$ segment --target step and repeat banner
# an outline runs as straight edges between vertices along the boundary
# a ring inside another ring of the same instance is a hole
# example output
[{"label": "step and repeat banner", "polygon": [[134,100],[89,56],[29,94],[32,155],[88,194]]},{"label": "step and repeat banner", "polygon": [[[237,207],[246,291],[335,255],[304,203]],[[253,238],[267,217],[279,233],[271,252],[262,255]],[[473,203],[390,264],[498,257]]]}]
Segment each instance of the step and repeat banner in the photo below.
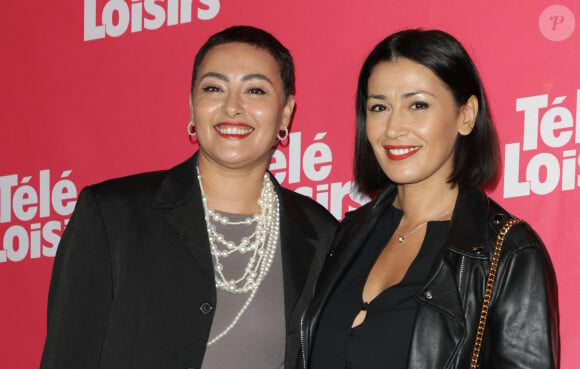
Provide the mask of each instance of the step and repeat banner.
[{"label": "step and repeat banner", "polygon": [[489,194],[510,211],[532,224],[546,243],[556,268],[559,290],[563,368],[580,368],[580,295],[577,284],[580,279],[580,230],[577,212],[580,202],[580,30],[580,3],[576,0],[401,1],[307,0],[281,1],[235,0],[66,0],[58,2],[4,1],[0,7],[0,29],[2,33],[0,135],[0,369],[38,368],[45,334],[46,305],[51,269],[58,244],[83,186],[114,177],[170,167],[189,157],[195,150],[185,131],[189,120],[188,99],[193,58],[199,46],[213,33],[233,24],[251,24],[272,32],[291,50],[296,62],[297,108],[288,144],[275,152],[271,168],[282,185],[313,197],[338,218],[367,200],[352,191],[352,164],[355,90],[359,67],[372,47],[389,33],[405,28],[440,28],[456,36],[473,56],[486,87],[501,142],[503,167],[501,181]]}]

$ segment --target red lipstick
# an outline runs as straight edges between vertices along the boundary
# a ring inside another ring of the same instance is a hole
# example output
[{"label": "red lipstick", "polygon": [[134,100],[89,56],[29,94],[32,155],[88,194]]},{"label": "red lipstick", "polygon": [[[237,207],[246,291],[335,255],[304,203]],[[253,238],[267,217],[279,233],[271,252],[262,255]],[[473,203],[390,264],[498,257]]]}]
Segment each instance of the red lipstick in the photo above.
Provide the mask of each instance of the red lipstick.
[{"label": "red lipstick", "polygon": [[213,127],[221,137],[227,138],[238,139],[242,139],[250,135],[254,130],[254,128],[244,123],[236,122],[220,122]]},{"label": "red lipstick", "polygon": [[420,146],[402,145],[383,145],[384,148],[389,159],[398,161],[399,160],[403,160],[412,156],[421,148]]}]

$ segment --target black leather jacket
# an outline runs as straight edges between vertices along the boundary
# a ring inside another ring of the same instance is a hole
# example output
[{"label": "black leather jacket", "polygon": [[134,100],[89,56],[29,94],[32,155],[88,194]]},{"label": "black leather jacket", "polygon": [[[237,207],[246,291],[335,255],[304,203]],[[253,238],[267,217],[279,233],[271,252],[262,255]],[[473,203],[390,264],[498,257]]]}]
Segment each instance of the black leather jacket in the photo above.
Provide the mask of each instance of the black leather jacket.
[{"label": "black leather jacket", "polygon": [[[468,186],[460,186],[458,196],[445,246],[426,283],[415,297],[419,303],[408,360],[407,368],[418,369],[468,368],[471,355],[491,257],[499,229],[511,216],[482,191]],[[558,368],[559,354],[558,311],[556,281],[551,261],[541,240],[527,224],[516,224],[509,232],[505,241],[493,293],[480,359],[480,368],[524,368],[537,369]],[[389,186],[374,200],[357,210],[347,214],[338,231],[320,276],[313,301],[302,319],[301,329],[302,347],[302,367],[306,369],[319,317],[340,276],[348,272],[350,263],[373,229],[383,206],[392,202],[396,194],[396,186]]]}]

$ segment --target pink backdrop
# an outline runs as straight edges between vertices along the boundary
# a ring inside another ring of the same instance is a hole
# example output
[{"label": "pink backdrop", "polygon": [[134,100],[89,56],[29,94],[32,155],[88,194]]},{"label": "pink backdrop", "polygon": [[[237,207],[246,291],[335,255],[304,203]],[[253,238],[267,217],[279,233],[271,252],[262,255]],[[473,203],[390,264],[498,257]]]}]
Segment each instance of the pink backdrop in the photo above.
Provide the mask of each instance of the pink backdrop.
[{"label": "pink backdrop", "polygon": [[0,144],[0,369],[38,368],[45,332],[46,301],[53,257],[63,229],[73,209],[78,192],[85,185],[116,176],[172,166],[188,157],[194,149],[187,139],[188,97],[192,62],[196,51],[209,35],[232,24],[251,24],[270,30],[292,50],[297,66],[297,107],[290,144],[275,154],[273,170],[284,185],[312,196],[339,216],[362,201],[350,193],[355,90],[358,68],[373,45],[389,33],[407,27],[440,28],[457,36],[474,58],[484,81],[501,140],[504,169],[502,180],[491,195],[511,211],[531,223],[547,244],[557,271],[561,316],[562,368],[580,368],[580,358],[575,351],[580,347],[580,299],[576,283],[580,278],[576,208],[580,205],[580,33],[574,19],[580,21],[580,3],[576,0],[538,1],[525,0],[472,2],[463,0],[402,2],[393,0],[360,1],[152,0],[67,0],[58,2],[3,1],[0,7],[0,30],[2,34]]}]

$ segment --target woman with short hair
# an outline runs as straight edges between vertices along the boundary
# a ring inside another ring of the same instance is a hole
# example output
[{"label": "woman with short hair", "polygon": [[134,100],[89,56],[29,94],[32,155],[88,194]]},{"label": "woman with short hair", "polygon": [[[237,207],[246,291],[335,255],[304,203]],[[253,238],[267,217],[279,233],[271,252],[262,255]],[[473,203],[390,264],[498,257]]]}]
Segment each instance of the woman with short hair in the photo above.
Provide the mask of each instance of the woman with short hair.
[{"label": "woman with short hair", "polygon": [[269,33],[253,27],[236,25],[210,37],[195,57],[190,99],[191,119],[186,130],[199,144],[199,152],[170,170],[141,174],[108,181],[85,188],[81,193],[74,213],[58,247],[49,294],[47,335],[41,369],[79,369],[294,368],[299,352],[299,320],[308,301],[337,221],[315,201],[281,187],[267,170],[273,149],[279,141],[286,140],[294,106],[294,69],[291,55],[285,47]]}]

